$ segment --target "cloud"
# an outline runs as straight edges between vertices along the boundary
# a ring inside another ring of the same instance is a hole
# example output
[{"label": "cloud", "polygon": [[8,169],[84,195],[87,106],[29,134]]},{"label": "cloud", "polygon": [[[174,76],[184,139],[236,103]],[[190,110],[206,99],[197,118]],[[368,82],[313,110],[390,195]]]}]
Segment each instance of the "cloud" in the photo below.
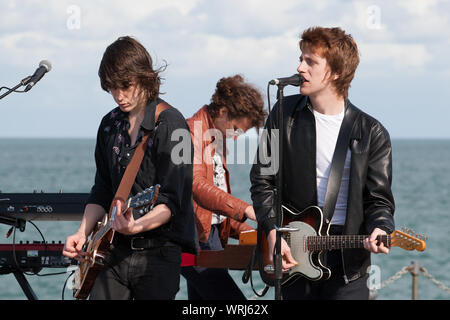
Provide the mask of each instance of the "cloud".
[{"label": "cloud", "polygon": [[361,57],[365,64],[376,64],[383,63],[385,66],[394,70],[407,70],[411,68],[423,68],[428,62],[432,61],[433,56],[424,45],[418,44],[379,43],[360,43],[359,46]]},{"label": "cloud", "polygon": [[295,66],[298,60],[299,53],[297,32],[295,30],[277,36],[261,38],[250,37],[232,38],[219,35],[196,35],[191,37],[192,43],[192,47],[183,47],[187,50],[175,53],[172,60],[181,61],[182,66],[178,70],[185,74],[192,74],[192,69],[207,73],[213,70],[220,73],[228,73],[232,70],[236,71],[241,70],[257,75],[265,74],[269,70],[284,69],[282,68]]},{"label": "cloud", "polygon": [[33,31],[27,31],[23,32],[19,32],[11,34],[1,35],[0,40],[2,51],[13,59],[13,62],[23,63],[31,55],[29,54],[36,55],[47,56],[51,55],[53,51],[59,50],[67,46],[67,42],[63,39],[46,35],[45,33]]},{"label": "cloud", "polygon": [[[189,0],[153,1],[135,0],[131,1],[31,0],[24,2],[3,0],[0,15],[0,75],[7,83],[33,72],[40,60],[47,59],[54,65],[51,73],[29,94],[14,99],[9,97],[10,102],[27,104],[27,99],[38,101],[49,111],[63,107],[73,119],[79,110],[89,111],[101,107],[99,114],[111,106],[110,98],[99,89],[97,71],[101,57],[107,45],[122,35],[132,35],[144,44],[154,59],[155,65],[160,67],[165,59],[169,65],[163,76],[167,77],[163,87],[170,102],[183,106],[186,115],[192,114],[192,109],[209,100],[215,84],[220,77],[240,73],[261,88],[273,77],[290,75],[296,71],[299,53],[298,44],[300,33],[309,26],[339,26],[353,35],[361,51],[361,62],[355,80],[369,87],[371,77],[388,76],[400,86],[405,75],[426,73],[431,85],[431,78],[438,73],[440,81],[450,79],[450,67],[445,57],[450,54],[450,22],[445,13],[450,11],[450,2],[434,0],[388,1],[323,1],[289,0],[276,1],[262,0]],[[35,99],[40,93],[45,98]],[[79,9],[74,11],[71,6]]]},{"label": "cloud", "polygon": [[[183,62],[181,72],[188,73],[195,72],[197,66],[204,65],[210,70],[221,70],[225,67],[250,68],[257,73],[257,68],[291,64],[286,62],[297,58],[297,43],[300,32],[309,25],[339,25],[354,35],[358,43],[364,43],[365,56],[372,62],[385,62],[390,58],[398,69],[430,63],[430,49],[421,47],[421,43],[411,43],[410,34],[420,34],[424,39],[441,36],[435,32],[439,26],[441,30],[450,30],[447,20],[439,11],[439,1],[400,2],[396,5],[388,3],[379,6],[379,21],[377,29],[369,27],[373,13],[370,8],[375,7],[368,1],[343,3],[336,1],[317,1],[313,2],[290,0],[279,2],[248,0],[212,1],[190,0],[156,1],[134,0],[133,5],[119,0],[109,1],[88,1],[50,0],[43,6],[42,1],[34,0],[28,2],[26,6],[17,6],[15,1],[8,1],[0,16],[0,25],[5,32],[0,37],[0,49],[4,58],[17,65],[30,58],[29,48],[33,48],[33,54],[49,57],[64,53],[63,68],[72,67],[67,61],[72,61],[82,53],[87,57],[98,57],[107,45],[121,35],[127,34],[134,35],[158,55]],[[68,10],[72,5],[79,8],[80,29],[70,30],[67,26],[76,13]],[[400,60],[400,55],[411,50],[412,55]],[[12,31],[23,29],[23,21],[27,21],[26,31]]]}]

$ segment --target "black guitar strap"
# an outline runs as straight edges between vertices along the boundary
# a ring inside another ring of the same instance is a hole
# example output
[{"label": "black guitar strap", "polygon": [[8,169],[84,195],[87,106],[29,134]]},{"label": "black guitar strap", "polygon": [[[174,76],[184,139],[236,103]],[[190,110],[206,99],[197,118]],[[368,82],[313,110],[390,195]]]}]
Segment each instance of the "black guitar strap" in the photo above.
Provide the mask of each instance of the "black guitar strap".
[{"label": "black guitar strap", "polygon": [[334,213],[340,187],[348,147],[349,149],[351,133],[356,119],[359,114],[359,110],[355,108],[351,109],[349,101],[347,99],[345,114],[340,129],[335,149],[332,160],[327,186],[323,210],[324,219],[325,223],[324,227],[327,227],[331,221],[332,217]]}]

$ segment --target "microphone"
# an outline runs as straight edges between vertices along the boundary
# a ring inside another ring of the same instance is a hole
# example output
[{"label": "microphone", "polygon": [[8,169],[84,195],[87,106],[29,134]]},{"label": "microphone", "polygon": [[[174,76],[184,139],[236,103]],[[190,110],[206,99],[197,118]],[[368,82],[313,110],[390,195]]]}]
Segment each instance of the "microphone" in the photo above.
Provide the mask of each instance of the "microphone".
[{"label": "microphone", "polygon": [[301,86],[305,80],[300,74],[295,74],[289,77],[279,78],[277,78],[272,80],[268,83],[271,85],[285,86],[290,85],[297,86]]},{"label": "microphone", "polygon": [[47,60],[42,60],[39,64],[38,68],[26,84],[28,84],[24,91],[25,92],[29,91],[44,75],[46,73],[50,71],[52,67],[51,63]]}]

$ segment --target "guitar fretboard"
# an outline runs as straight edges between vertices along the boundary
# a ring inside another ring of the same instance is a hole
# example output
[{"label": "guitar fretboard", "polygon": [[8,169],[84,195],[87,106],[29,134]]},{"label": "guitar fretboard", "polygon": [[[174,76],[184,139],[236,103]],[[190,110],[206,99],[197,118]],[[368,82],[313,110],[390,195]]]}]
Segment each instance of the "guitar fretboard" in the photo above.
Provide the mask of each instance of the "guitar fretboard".
[{"label": "guitar fretboard", "polygon": [[102,238],[111,228],[112,222],[110,219],[104,226],[95,233],[93,240],[95,242]]},{"label": "guitar fretboard", "polygon": [[[114,219],[115,213],[114,211],[112,215],[112,216],[106,223],[106,224],[99,229],[94,236],[93,241],[95,242],[102,238],[105,234],[109,232],[112,226],[112,223]],[[125,211],[129,208],[135,208],[136,205],[131,202],[131,199],[129,199],[125,208],[123,211]]]},{"label": "guitar fretboard", "polygon": [[[306,239],[306,247],[308,251],[312,251],[331,250],[347,248],[363,248],[363,241],[370,236],[368,235],[334,235],[330,236],[308,236]],[[388,235],[377,236],[378,241],[383,243],[386,247],[390,247],[390,236]]]}]

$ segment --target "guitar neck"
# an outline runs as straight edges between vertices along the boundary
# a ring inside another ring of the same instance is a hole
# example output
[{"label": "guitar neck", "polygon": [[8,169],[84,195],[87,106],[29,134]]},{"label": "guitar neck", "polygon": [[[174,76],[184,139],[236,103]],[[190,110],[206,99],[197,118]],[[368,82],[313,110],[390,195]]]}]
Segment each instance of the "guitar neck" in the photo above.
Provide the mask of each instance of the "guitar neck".
[{"label": "guitar neck", "polygon": [[111,230],[112,226],[112,220],[108,220],[108,222],[97,231],[93,236],[93,237],[92,241],[96,242],[99,240],[106,234]]},{"label": "guitar neck", "polygon": [[[126,201],[125,206],[122,210],[124,212],[130,208],[146,208],[152,206],[158,196],[159,192],[160,185],[158,184],[151,187],[144,190],[145,191],[139,192],[135,197],[130,198]],[[111,215],[107,221],[93,236],[93,241],[95,242],[99,240],[110,231],[112,227],[112,223],[114,220],[116,213],[116,206],[112,210]]]},{"label": "guitar neck", "polygon": [[[313,251],[330,250],[352,248],[364,248],[363,241],[370,236],[368,235],[334,235],[330,236],[308,236],[306,240],[306,246],[309,251]],[[382,235],[377,237],[378,242],[382,242],[387,248],[391,246],[390,235]]]},{"label": "guitar neck", "polygon": [[[95,242],[99,240],[106,234],[110,231],[112,227],[112,223],[114,220],[115,212],[113,212],[110,218],[106,223],[106,224],[101,227],[95,234],[93,240]],[[130,199],[126,204],[125,209],[122,210],[125,211],[129,208],[134,206],[130,205]]]}]

